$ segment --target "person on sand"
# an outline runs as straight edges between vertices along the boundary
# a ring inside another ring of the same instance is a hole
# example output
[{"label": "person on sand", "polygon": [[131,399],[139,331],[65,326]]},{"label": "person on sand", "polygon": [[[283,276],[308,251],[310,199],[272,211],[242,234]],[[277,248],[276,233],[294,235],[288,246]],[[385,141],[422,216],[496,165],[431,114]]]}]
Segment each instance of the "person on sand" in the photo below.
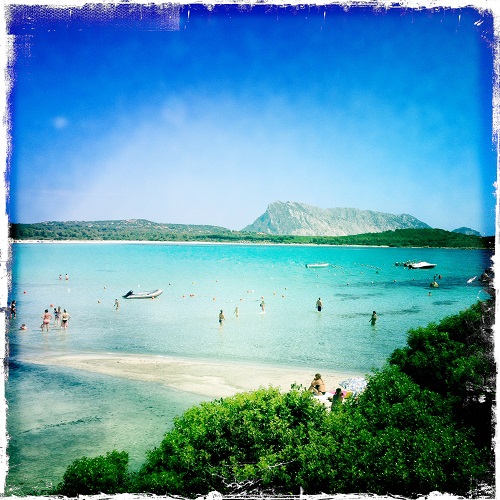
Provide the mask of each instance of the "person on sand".
[{"label": "person on sand", "polygon": [[323,305],[321,298],[318,298],[317,302],[316,303],[316,307],[319,313],[320,312],[321,312]]},{"label": "person on sand", "polygon": [[65,330],[67,329],[69,320],[71,316],[70,316],[69,312],[68,314],[65,308],[61,316],[61,328]]},{"label": "person on sand", "polygon": [[376,311],[373,311],[372,315],[369,321],[373,327],[374,326],[375,326],[377,320],[377,316]]},{"label": "person on sand", "polygon": [[327,392],[326,391],[325,385],[321,377],[321,374],[317,373],[312,381],[308,390],[314,394],[315,395],[323,395]]},{"label": "person on sand", "polygon": [[44,327],[48,333],[49,331],[49,327],[52,317],[53,316],[49,313],[48,309],[45,309],[44,315],[43,313],[41,317],[42,319],[42,326],[41,324],[42,331],[43,333]]},{"label": "person on sand", "polygon": [[220,310],[219,317],[219,321],[220,329],[222,329],[222,326],[223,322],[225,319],[223,312],[223,310]]},{"label": "person on sand", "polygon": [[341,388],[337,388],[335,393],[331,398],[327,398],[332,402],[331,408],[332,408],[342,403],[343,399],[343,396]]}]

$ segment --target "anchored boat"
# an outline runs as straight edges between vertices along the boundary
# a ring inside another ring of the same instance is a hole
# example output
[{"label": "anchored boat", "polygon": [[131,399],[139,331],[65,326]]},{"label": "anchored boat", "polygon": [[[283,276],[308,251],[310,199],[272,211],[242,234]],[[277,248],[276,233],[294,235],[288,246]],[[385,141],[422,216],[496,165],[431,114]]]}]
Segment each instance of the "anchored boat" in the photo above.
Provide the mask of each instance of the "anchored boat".
[{"label": "anchored boat", "polygon": [[411,269],[431,269],[435,267],[436,265],[437,264],[433,264],[423,261],[419,261],[421,262],[415,262],[408,264],[408,267]]},{"label": "anchored boat", "polygon": [[312,263],[310,264],[306,264],[306,268],[315,268],[328,267],[329,265],[329,263]]},{"label": "anchored boat", "polygon": [[123,298],[128,299],[152,299],[162,294],[164,292],[160,289],[157,289],[153,291],[149,291],[139,292],[135,293],[131,290],[124,295],[123,294]]}]

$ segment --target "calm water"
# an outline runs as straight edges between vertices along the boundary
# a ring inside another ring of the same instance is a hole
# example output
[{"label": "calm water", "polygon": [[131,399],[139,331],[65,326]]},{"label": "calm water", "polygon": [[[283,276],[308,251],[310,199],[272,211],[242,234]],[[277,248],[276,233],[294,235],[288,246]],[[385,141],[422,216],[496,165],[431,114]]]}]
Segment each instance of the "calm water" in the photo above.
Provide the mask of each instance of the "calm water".
[{"label": "calm water", "polygon": [[[490,265],[490,254],[484,251],[462,250],[240,245],[66,244],[15,244],[13,250],[11,299],[17,299],[18,313],[8,332],[11,365],[7,389],[10,468],[7,488],[16,493],[28,492],[27,488],[59,481],[68,463],[84,455],[93,456],[113,449],[128,450],[133,468],[144,461],[144,451],[157,445],[175,417],[204,398],[194,395],[188,397],[166,387],[71,370],[25,363],[22,358],[87,352],[167,355],[193,359],[243,362],[357,373],[381,367],[390,353],[405,344],[408,329],[429,324],[487,297],[477,280],[466,283]],[[40,333],[40,314],[52,304],[69,310],[72,320],[67,334],[54,329],[49,335]],[[126,301],[120,297],[129,290],[144,291],[162,287],[164,294],[154,301]],[[434,270],[410,270],[393,264],[408,260],[424,260],[438,264]],[[330,262],[329,268],[311,269],[304,265],[313,262]],[[436,290],[428,287],[435,274],[443,275]],[[223,308],[227,321],[219,332],[218,313]],[[368,324],[373,309],[380,317],[375,328]],[[325,309],[319,314],[314,307],[317,298],[321,296]],[[267,306],[264,315],[259,307],[262,296]],[[20,323],[27,323],[29,331],[19,332]],[[120,299],[120,310],[113,309],[115,298]],[[239,307],[239,318],[233,313]]]}]

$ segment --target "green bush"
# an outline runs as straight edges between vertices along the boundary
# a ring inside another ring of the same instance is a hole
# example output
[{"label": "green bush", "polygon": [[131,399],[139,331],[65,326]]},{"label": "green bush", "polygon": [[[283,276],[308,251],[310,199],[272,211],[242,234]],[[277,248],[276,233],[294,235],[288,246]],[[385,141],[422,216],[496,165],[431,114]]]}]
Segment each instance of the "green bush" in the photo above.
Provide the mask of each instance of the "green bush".
[{"label": "green bush", "polygon": [[205,493],[214,489],[221,492],[237,491],[243,484],[247,488],[272,489],[283,491],[297,491],[296,476],[300,470],[305,446],[324,430],[326,415],[325,408],[316,402],[308,392],[295,388],[284,394],[274,387],[237,395],[233,397],[202,404],[187,411],[182,417],[175,420],[173,430],[167,433],[159,447],[150,452],[146,462],[137,477],[137,486],[140,490],[161,494],[172,492],[183,495]]},{"label": "green bush", "polygon": [[104,456],[98,456],[94,458],[83,457],[74,461],[68,468],[63,476],[63,480],[56,488],[54,493],[67,496],[76,496],[79,494],[97,494],[102,493],[111,494],[123,492],[127,491],[128,485],[128,475],[127,471],[128,461],[128,452],[120,452],[116,451],[109,452]]},{"label": "green bush", "polygon": [[450,403],[441,395],[420,387],[396,367],[389,366],[372,377],[362,396],[344,409],[343,435],[338,457],[343,462],[338,464],[345,472],[344,477],[335,479],[337,486],[345,492],[351,491],[372,492],[382,494],[388,492],[407,496],[436,490],[464,494],[469,490],[472,478],[479,482],[485,475],[488,468],[484,455],[472,445],[471,433],[458,427],[454,421]]},{"label": "green bush", "polygon": [[423,389],[428,389],[444,396],[453,406],[455,420],[474,430],[474,440],[477,445],[491,447],[493,414],[493,398],[496,372],[494,356],[492,327],[494,320],[494,309],[492,301],[478,303],[456,315],[445,318],[438,324],[431,324],[425,328],[410,330],[406,347],[395,350],[389,358],[389,363],[398,367]]}]

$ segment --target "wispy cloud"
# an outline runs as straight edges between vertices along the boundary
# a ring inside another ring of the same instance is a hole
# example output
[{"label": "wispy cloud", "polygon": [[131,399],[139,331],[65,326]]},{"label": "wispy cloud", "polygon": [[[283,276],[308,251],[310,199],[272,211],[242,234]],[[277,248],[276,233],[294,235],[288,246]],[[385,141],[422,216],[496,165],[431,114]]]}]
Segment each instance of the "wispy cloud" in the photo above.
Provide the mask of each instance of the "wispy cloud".
[{"label": "wispy cloud", "polygon": [[67,128],[69,124],[69,122],[67,118],[63,116],[58,116],[54,118],[52,123],[54,128],[60,130]]}]

